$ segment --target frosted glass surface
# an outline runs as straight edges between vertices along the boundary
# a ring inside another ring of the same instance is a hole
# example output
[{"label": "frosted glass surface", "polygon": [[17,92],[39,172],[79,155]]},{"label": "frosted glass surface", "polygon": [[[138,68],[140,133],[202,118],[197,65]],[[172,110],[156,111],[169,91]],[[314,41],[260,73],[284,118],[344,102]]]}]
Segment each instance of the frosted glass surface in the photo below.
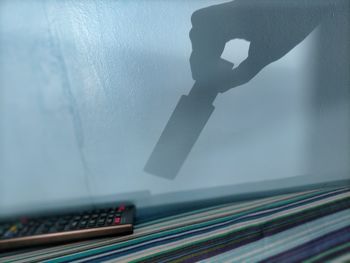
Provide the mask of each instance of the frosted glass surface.
[{"label": "frosted glass surface", "polygon": [[[318,55],[315,49],[322,30],[318,27],[308,37],[279,60],[269,65],[248,83],[220,94],[214,102],[215,110],[175,179],[169,180],[144,172],[143,168],[162,131],[181,96],[188,93],[193,85],[189,60],[191,49],[189,35],[192,13],[201,8],[225,1],[0,1],[0,214],[35,206],[44,203],[83,198],[95,199],[102,196],[130,193],[132,199],[142,206],[146,205],[143,193],[149,196],[167,193],[207,188],[209,198],[211,187],[257,183],[250,191],[264,190],[264,182],[281,178],[280,188],[288,186],[283,180],[296,177],[301,179],[295,184],[312,183],[348,178],[349,164],[348,135],[349,100],[347,88],[341,100],[323,111],[322,119],[314,116],[320,105],[312,103],[317,93],[315,78],[315,61]],[[248,42],[240,40],[228,43],[222,57],[234,62],[241,61],[247,56]],[[335,143],[317,148],[324,139],[317,131],[329,128],[329,119],[337,134]],[[315,158],[315,153],[325,152],[325,148],[334,152],[321,159],[322,166]],[[205,198],[202,194],[187,199]],[[248,191],[243,187],[236,193]]]}]

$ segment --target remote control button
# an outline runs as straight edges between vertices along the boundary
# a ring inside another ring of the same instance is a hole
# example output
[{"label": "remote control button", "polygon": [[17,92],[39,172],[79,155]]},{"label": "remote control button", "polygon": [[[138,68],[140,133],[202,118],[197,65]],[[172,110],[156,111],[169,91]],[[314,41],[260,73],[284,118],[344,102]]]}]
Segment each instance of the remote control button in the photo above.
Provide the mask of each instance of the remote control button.
[{"label": "remote control button", "polygon": [[8,229],[4,226],[5,227],[0,227],[0,238],[4,235],[7,230]]},{"label": "remote control button", "polygon": [[103,226],[105,222],[105,218],[100,218],[98,221],[98,225],[101,226]]},{"label": "remote control button", "polygon": [[60,225],[56,227],[57,231],[63,231],[65,227],[65,225]]},{"label": "remote control button", "polygon": [[40,226],[36,231],[35,234],[44,234],[48,232],[49,230],[49,228],[44,226]]},{"label": "remote control button", "polygon": [[58,225],[63,226],[67,224],[68,222],[68,220],[60,220],[58,223]]},{"label": "remote control button", "polygon": [[23,224],[27,224],[28,223],[28,219],[25,217],[24,217],[20,219],[20,222]]},{"label": "remote control button", "polygon": [[119,217],[115,217],[114,222],[114,224],[119,224],[121,222],[121,218]]},{"label": "remote control button", "polygon": [[125,206],[124,205],[120,205],[117,211],[118,212],[123,212],[125,210]]},{"label": "remote control button", "polygon": [[34,220],[30,220],[27,224],[28,224],[28,226],[32,227],[32,226],[36,225],[35,224]]},{"label": "remote control button", "polygon": [[18,228],[16,224],[10,227],[12,228],[9,229],[5,235],[7,234],[7,236],[11,237],[15,237],[18,232]]},{"label": "remote control button", "polygon": [[91,219],[89,222],[88,226],[90,227],[94,227],[96,224],[96,220],[95,219]]},{"label": "remote control button", "polygon": [[52,227],[54,224],[54,222],[50,221],[46,222],[43,224],[47,227]]},{"label": "remote control button", "polygon": [[10,238],[15,236],[15,234],[13,232],[9,231],[8,231],[4,234],[4,238]]},{"label": "remote control button", "polygon": [[72,219],[75,221],[77,221],[81,219],[81,216],[79,215],[77,216],[76,216]]},{"label": "remote control button", "polygon": [[92,219],[96,219],[100,216],[99,215],[95,213],[95,215],[94,213],[91,217]]},{"label": "remote control button", "polygon": [[72,229],[72,230],[77,228],[79,222],[77,221],[73,221],[70,225],[70,229]]},{"label": "remote control button", "polygon": [[87,221],[84,220],[80,222],[79,227],[80,228],[85,228],[87,224]]},{"label": "remote control button", "polygon": [[63,219],[68,221],[68,220],[72,219],[72,216],[71,215],[67,215],[63,217]]},{"label": "remote control button", "polygon": [[29,235],[34,235],[36,231],[36,229],[39,227],[35,225],[33,226],[32,226],[28,232]]},{"label": "remote control button", "polygon": [[54,226],[52,226],[48,231],[48,233],[54,233],[58,232],[56,227]]}]

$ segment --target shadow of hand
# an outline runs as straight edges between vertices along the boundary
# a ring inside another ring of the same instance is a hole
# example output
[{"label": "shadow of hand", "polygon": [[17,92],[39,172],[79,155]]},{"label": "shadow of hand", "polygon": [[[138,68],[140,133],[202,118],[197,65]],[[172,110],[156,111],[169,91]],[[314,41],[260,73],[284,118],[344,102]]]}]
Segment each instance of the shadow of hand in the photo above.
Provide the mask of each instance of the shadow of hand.
[{"label": "shadow of hand", "polygon": [[[193,79],[199,82],[215,82],[219,92],[223,92],[231,88],[247,83],[253,78],[267,65],[281,58],[307,37],[317,26],[329,11],[329,5],[332,0],[327,1],[310,1],[288,0],[283,1],[271,0],[238,0],[230,2],[212,6],[195,11],[191,16],[192,26],[190,33],[192,45],[192,50],[190,61]],[[232,70],[232,64],[226,62],[220,58],[227,42],[234,39],[244,39],[250,42],[248,57],[237,67]]]}]

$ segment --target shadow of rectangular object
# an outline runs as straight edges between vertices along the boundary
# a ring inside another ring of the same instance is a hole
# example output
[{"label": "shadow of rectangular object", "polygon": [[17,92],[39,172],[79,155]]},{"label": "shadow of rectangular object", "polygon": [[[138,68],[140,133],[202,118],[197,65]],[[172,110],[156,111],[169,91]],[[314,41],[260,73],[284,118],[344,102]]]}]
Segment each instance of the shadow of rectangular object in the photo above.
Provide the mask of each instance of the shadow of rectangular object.
[{"label": "shadow of rectangular object", "polygon": [[[216,95],[205,95],[198,96],[191,91],[189,95],[183,95],[180,99],[158,141],[144,169],[147,172],[154,175],[169,179],[174,179],[178,173],[206,124],[214,110],[212,102]],[[197,89],[196,84],[192,90]]]}]

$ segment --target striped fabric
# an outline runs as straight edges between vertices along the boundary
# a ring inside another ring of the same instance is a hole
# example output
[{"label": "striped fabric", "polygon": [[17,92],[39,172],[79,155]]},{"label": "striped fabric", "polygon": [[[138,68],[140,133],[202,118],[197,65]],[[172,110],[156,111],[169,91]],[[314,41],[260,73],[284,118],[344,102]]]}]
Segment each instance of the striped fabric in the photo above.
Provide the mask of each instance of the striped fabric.
[{"label": "striped fabric", "polygon": [[194,262],[199,261],[210,262],[323,262],[331,260],[335,262],[343,262],[350,261],[350,191],[348,187],[333,189],[321,189],[277,196],[250,201],[222,205],[167,217],[136,225],[134,234],[129,236],[93,240],[29,251],[23,251],[14,255],[0,255],[0,262],[83,262],[92,261],[99,262],[103,261],[116,262]]}]

